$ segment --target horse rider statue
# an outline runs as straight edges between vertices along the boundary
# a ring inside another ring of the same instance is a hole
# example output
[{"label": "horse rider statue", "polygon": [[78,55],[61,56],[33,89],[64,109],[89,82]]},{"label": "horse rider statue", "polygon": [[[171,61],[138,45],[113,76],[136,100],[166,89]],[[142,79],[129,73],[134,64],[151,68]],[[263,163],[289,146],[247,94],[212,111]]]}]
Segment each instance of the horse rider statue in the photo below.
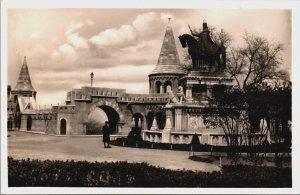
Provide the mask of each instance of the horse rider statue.
[{"label": "horse rider statue", "polygon": [[[179,37],[181,44],[184,49],[187,45],[188,47],[188,51],[192,59],[193,67],[195,67],[199,68],[204,65],[204,63],[209,65],[209,70],[210,72],[213,65],[214,67],[217,62],[217,66],[216,70],[219,71],[223,71],[223,70],[226,66],[226,54],[225,47],[222,45],[218,45],[211,39],[210,34],[207,23],[205,22],[204,21],[202,26],[203,28],[202,32],[198,33],[193,32],[189,26],[192,36],[188,34],[184,34],[180,36]],[[220,55],[222,55],[222,59],[221,61]]]},{"label": "horse rider statue", "polygon": [[209,44],[210,44],[214,45],[218,47],[212,40],[210,36],[210,32],[209,30],[206,22],[203,22],[202,26],[203,28],[202,32],[198,33],[193,32],[189,26],[191,33],[193,36],[197,37],[197,40],[199,44],[200,48],[199,48],[203,55],[206,53],[212,52]]}]

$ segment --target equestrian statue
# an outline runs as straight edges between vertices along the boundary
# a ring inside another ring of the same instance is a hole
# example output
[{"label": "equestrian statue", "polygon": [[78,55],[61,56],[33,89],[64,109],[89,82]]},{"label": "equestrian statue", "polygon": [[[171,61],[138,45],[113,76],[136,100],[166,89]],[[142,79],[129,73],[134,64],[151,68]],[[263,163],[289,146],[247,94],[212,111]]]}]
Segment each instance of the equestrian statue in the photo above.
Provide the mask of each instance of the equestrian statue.
[{"label": "equestrian statue", "polygon": [[222,72],[226,66],[226,49],[223,44],[220,45],[215,43],[211,38],[210,36],[210,32],[209,30],[206,22],[203,22],[203,29],[201,33],[195,33],[190,29],[192,35],[188,34],[184,34],[180,36],[179,37],[180,42],[183,48],[184,48],[188,47],[188,51],[190,56],[191,56],[192,61],[193,69],[198,69],[203,71],[203,70],[205,66],[209,66],[209,70],[208,70],[210,73],[213,66],[217,72]]}]

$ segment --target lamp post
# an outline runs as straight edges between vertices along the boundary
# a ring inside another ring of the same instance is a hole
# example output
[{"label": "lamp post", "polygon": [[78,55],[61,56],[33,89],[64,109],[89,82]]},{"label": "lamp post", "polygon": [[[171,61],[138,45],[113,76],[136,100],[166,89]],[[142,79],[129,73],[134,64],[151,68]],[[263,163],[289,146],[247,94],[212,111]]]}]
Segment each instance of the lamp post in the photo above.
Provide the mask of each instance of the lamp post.
[{"label": "lamp post", "polygon": [[91,87],[93,87],[93,79],[94,75],[92,71],[90,75],[91,77]]}]

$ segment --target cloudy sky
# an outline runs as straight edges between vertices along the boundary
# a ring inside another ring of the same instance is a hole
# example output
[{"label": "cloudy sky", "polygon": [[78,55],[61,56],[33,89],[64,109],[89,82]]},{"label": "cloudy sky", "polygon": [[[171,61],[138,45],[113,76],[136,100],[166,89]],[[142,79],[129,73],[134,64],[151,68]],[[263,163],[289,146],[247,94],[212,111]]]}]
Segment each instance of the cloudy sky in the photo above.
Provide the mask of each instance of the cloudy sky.
[{"label": "cloudy sky", "polygon": [[68,90],[90,85],[90,73],[94,72],[94,86],[101,87],[123,88],[132,93],[148,93],[148,74],[153,70],[158,58],[167,22],[167,18],[171,17],[172,28],[177,42],[177,48],[181,55],[182,51],[177,38],[180,34],[189,33],[188,24],[196,28],[201,27],[203,19],[207,21],[208,25],[224,30],[233,36],[234,44],[242,46],[242,37],[245,31],[267,37],[270,41],[283,43],[285,49],[282,54],[284,61],[282,68],[290,72],[291,56],[291,13],[287,10],[209,10],[199,9],[195,10],[185,9],[8,9],[8,78],[8,82],[14,89],[24,57],[26,55],[32,83],[37,92],[37,103],[41,105],[60,104],[64,102]]}]

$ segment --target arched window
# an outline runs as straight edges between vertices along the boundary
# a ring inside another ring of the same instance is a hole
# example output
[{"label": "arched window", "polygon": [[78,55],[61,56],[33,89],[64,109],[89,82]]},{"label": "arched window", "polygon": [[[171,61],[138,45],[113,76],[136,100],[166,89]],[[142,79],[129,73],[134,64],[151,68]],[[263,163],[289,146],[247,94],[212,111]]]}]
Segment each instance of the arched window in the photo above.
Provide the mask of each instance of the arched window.
[{"label": "arched window", "polygon": [[171,91],[172,89],[172,82],[170,81],[166,81],[164,84],[164,93],[167,93],[167,86],[171,86]]},{"label": "arched window", "polygon": [[156,85],[156,93],[161,93],[161,89],[160,91],[162,83],[159,81],[157,81],[155,87]]}]

